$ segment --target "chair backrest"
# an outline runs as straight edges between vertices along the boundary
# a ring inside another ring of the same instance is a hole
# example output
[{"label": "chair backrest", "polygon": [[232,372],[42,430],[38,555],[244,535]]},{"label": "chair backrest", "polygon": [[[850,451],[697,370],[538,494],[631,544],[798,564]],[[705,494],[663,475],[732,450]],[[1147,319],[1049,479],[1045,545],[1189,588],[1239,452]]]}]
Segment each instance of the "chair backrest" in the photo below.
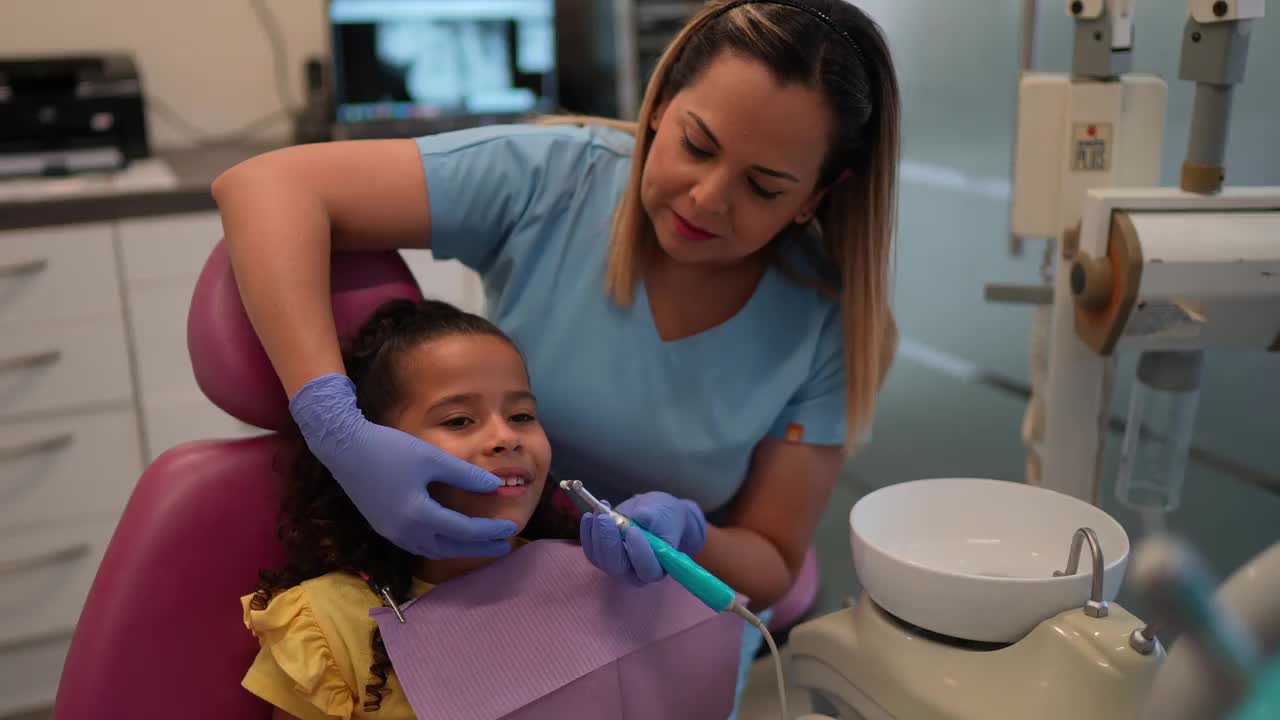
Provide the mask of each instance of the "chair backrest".
[{"label": "chair backrest", "polygon": [[[173,448],[158,457],[143,473],[118,524],[82,611],[64,666],[54,712],[56,720],[111,720],[173,713],[188,719],[269,720],[273,710],[238,684],[257,651],[257,643],[243,626],[238,597],[255,589],[259,569],[279,566],[282,556],[275,536],[280,484],[276,468],[287,467],[286,444],[277,433],[289,425],[286,396],[244,312],[224,245],[219,244],[208,260],[196,286],[188,319],[188,344],[198,385],[215,404],[239,419],[272,432],[250,439],[197,441]],[[348,337],[381,302],[396,297],[422,297],[412,276],[398,253],[350,254],[335,258],[331,283],[335,320],[340,336]]]}]

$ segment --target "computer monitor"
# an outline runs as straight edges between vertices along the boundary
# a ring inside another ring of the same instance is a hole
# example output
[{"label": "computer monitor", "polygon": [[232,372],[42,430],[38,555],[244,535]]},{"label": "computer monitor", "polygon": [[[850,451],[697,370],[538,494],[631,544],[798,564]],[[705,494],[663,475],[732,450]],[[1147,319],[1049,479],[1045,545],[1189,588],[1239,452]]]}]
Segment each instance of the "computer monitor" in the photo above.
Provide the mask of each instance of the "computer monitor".
[{"label": "computer monitor", "polygon": [[329,0],[329,16],[334,67],[335,120],[338,125],[376,123],[380,121],[457,120],[469,117],[520,116],[556,110],[557,84],[554,0]]}]

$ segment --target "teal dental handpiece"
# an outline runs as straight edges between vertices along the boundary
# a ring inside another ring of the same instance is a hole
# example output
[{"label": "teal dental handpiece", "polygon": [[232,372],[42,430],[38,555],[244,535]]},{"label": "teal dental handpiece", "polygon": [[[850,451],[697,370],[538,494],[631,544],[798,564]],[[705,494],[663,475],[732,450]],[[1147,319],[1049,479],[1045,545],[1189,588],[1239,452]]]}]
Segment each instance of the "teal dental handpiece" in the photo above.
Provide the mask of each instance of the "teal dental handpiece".
[{"label": "teal dental handpiece", "polygon": [[789,718],[785,684],[780,655],[776,644],[765,623],[738,601],[734,590],[687,555],[622,514],[606,506],[596,498],[577,480],[560,482],[560,487],[576,496],[595,513],[608,515],[623,534],[632,526],[641,531],[667,574],[715,612],[730,612],[740,617],[759,630],[768,645],[773,657],[782,718]]},{"label": "teal dental handpiece", "polygon": [[715,612],[729,611],[741,615],[745,608],[741,608],[734,590],[687,555],[622,514],[604,505],[587,490],[579,480],[560,482],[561,488],[577,496],[596,513],[609,515],[621,532],[625,534],[628,528],[634,527],[642,532],[664,570],[675,580]]}]

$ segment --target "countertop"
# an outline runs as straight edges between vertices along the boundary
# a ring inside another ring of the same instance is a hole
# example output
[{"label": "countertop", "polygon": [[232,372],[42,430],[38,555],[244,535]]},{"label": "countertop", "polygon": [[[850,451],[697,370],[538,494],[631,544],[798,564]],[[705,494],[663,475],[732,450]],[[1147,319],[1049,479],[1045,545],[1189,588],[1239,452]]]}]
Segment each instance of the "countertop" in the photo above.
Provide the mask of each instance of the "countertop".
[{"label": "countertop", "polygon": [[216,208],[210,192],[211,182],[222,172],[243,160],[273,149],[279,145],[234,143],[211,145],[157,152],[155,156],[167,162],[177,179],[176,187],[146,190],[123,190],[117,193],[73,194],[0,201],[0,230],[8,230],[77,223],[95,222],[126,218],[206,211]]}]

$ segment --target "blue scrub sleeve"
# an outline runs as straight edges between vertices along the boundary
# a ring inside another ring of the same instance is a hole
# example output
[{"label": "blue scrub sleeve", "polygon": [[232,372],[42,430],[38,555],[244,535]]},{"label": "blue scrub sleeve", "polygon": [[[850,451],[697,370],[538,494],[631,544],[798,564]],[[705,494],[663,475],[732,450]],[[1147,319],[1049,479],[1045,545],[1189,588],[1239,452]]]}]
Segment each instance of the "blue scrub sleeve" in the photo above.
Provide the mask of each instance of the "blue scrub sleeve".
[{"label": "blue scrub sleeve", "polygon": [[506,249],[525,253],[528,249],[507,249],[507,242],[522,224],[552,218],[560,206],[567,205],[579,189],[590,144],[589,132],[577,126],[508,125],[483,127],[417,138],[427,182],[430,208],[430,246],[435,258],[456,259],[484,276]]},{"label": "blue scrub sleeve", "polygon": [[812,445],[843,445],[845,440],[845,393],[843,335],[839,320],[839,311],[833,308],[826,316],[815,350],[813,368],[808,379],[796,392],[776,419],[769,432],[770,436]]}]

